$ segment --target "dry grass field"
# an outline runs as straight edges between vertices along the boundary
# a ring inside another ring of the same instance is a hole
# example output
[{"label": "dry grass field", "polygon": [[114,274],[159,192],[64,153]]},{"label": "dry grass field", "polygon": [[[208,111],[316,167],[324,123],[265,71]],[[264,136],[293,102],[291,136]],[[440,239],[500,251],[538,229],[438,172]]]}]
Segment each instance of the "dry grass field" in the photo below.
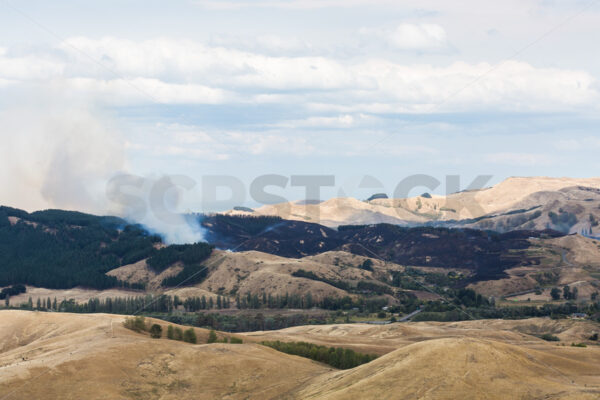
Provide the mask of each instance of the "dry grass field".
[{"label": "dry grass field", "polygon": [[569,202],[569,197],[558,192],[563,189],[577,186],[600,189],[600,178],[583,179],[539,177],[511,177],[492,187],[479,190],[463,191],[445,196],[433,195],[429,198],[421,197],[378,199],[366,202],[351,198],[334,198],[318,204],[305,204],[301,202],[290,202],[260,207],[252,213],[241,211],[230,211],[229,214],[256,215],[277,215],[287,219],[319,223],[326,226],[335,227],[340,225],[357,224],[394,223],[409,222],[420,223],[431,220],[458,220],[468,218],[477,218],[484,215],[498,213],[513,209],[524,208],[557,202]]},{"label": "dry grass field", "polygon": [[[422,322],[376,326],[361,324],[294,327],[278,331],[234,335],[244,339],[244,344],[206,344],[207,330],[195,329],[200,343],[195,345],[166,339],[152,339],[145,334],[127,330],[122,326],[123,316],[100,314],[89,315],[12,311],[0,311],[0,399],[310,399],[597,399],[600,395],[600,346],[590,344],[585,348],[571,347],[570,342],[584,342],[591,332],[600,330],[598,325],[587,321],[536,319],[513,321],[494,320],[447,323]],[[376,360],[352,369],[341,371],[300,357],[284,354],[263,346],[256,342],[275,340],[306,341],[333,346],[340,346],[382,355]],[[545,342],[534,335],[551,332],[561,338],[561,342]]]},{"label": "dry grass field", "polygon": [[[0,399],[216,399],[277,398],[284,394],[296,391],[309,380],[328,372],[330,368],[306,359],[286,355],[266,347],[254,344],[202,344],[196,345],[165,339],[152,339],[146,335],[127,330],[121,324],[125,317],[104,314],[82,315],[12,311],[1,311],[0,316]],[[207,331],[196,329],[199,343],[206,343]]]}]

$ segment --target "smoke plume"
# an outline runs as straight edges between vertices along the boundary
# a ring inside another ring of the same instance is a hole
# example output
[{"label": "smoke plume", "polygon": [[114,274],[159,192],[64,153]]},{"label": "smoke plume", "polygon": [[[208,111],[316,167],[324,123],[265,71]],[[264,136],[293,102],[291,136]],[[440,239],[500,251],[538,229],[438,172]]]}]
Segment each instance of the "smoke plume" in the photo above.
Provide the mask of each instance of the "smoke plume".
[{"label": "smoke plume", "polygon": [[125,142],[115,122],[106,114],[90,106],[84,106],[78,101],[76,106],[54,99],[54,101],[28,101],[26,106],[13,106],[0,112],[0,121],[2,145],[0,149],[0,184],[2,188],[0,204],[31,211],[52,208],[74,210],[101,215],[114,214],[144,225],[152,232],[161,235],[167,243],[191,243],[203,240],[202,229],[198,222],[176,212],[179,200],[178,190],[166,190],[162,199],[145,189],[161,179],[149,179],[137,194],[137,205],[144,204],[145,212],[131,207],[124,201],[107,196],[107,186],[119,171],[127,171],[129,167],[125,150]]}]

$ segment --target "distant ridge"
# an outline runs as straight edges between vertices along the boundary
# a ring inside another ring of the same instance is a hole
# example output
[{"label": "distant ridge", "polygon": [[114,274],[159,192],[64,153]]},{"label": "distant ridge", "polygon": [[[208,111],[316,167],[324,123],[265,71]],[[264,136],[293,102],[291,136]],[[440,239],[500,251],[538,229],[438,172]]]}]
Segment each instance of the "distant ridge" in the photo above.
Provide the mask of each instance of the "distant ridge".
[{"label": "distant ridge", "polygon": [[[544,216],[527,227],[509,222],[487,224],[484,229],[498,229],[502,231],[514,229],[533,229],[558,228],[566,233],[588,233],[590,225],[583,223],[584,214],[592,214],[594,219],[600,220],[600,197],[596,192],[588,191],[589,196],[584,195],[586,188],[600,189],[600,178],[511,177],[496,185],[479,190],[463,191],[444,196],[434,195],[423,195],[402,199],[385,198],[376,194],[364,202],[353,198],[333,198],[317,204],[306,204],[298,201],[264,206],[254,210],[253,215],[272,215],[287,219],[318,223],[330,227],[346,225],[387,223],[411,226],[447,222],[449,226],[476,223],[475,219],[506,214],[519,210],[530,209],[543,206]],[[554,220],[546,214],[552,212],[559,215],[560,209],[575,215],[578,222],[567,227],[559,220]],[[240,210],[231,210],[224,214],[245,214]],[[542,217],[540,215],[525,222]]]}]

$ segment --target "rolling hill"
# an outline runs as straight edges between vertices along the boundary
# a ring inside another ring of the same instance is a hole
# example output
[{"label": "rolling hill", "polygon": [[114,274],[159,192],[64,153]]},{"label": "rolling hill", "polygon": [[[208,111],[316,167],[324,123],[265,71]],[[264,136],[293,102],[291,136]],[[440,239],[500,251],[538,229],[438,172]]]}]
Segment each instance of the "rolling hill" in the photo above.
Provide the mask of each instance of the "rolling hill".
[{"label": "rolling hill", "polygon": [[[557,399],[596,399],[600,393],[599,347],[578,348],[546,342],[526,333],[552,331],[569,341],[599,328],[597,324],[574,321],[557,323],[542,319],[518,321],[473,321],[458,323],[408,323],[374,327],[363,324],[293,328],[282,331],[236,335],[244,339],[244,344],[205,343],[209,332],[196,328],[200,345],[165,339],[151,339],[147,334],[130,331],[122,327],[123,316],[102,314],[83,315],[18,311],[0,311],[0,390],[3,399],[85,398],[90,399],[210,399],[214,398],[235,399],[342,399],[359,397],[363,399],[397,398],[456,399],[552,398]],[[278,338],[329,343],[345,347],[378,349],[382,357],[354,368],[341,371],[301,357],[288,355],[260,345],[259,340]]]},{"label": "rolling hill", "polygon": [[[311,295],[314,302],[328,298],[384,296],[390,304],[396,304],[400,296],[410,293],[430,299],[437,283],[401,284],[406,268],[419,269],[449,287],[469,287],[486,296],[505,296],[541,288],[538,300],[549,300],[551,287],[567,285],[578,288],[580,298],[586,299],[599,290],[600,248],[596,240],[578,235],[565,235],[555,231],[512,231],[503,233],[461,228],[425,227],[406,228],[387,224],[341,227],[335,230],[316,224],[270,217],[208,216],[202,219],[210,240],[220,248],[236,248],[235,252],[214,249],[208,244],[166,246],[138,226],[122,224],[123,220],[56,211],[29,214],[5,207],[6,220],[0,231],[6,239],[3,257],[6,265],[0,271],[5,286],[12,284],[26,284],[28,292],[12,297],[11,304],[18,305],[28,300],[73,299],[77,302],[86,302],[92,298],[122,297],[166,294],[184,299],[203,296],[216,302],[218,295],[231,300],[248,295],[264,296]],[[462,279],[453,281],[445,277],[451,272],[460,275]],[[13,243],[23,251],[8,248]],[[61,262],[65,257],[69,258],[67,265]]]},{"label": "rolling hill", "polygon": [[537,230],[552,229],[567,233],[580,233],[590,236],[596,236],[600,219],[600,189],[578,186],[564,188],[556,191],[541,191],[531,194],[508,209],[496,214],[489,214],[475,219],[461,220],[459,225],[479,229],[488,229],[503,232],[520,229],[532,229]]},{"label": "rolling hill", "polygon": [[[261,293],[265,292],[273,295],[298,294],[310,292],[316,300],[328,296],[342,296],[349,295],[347,291],[321,281],[294,276],[293,273],[301,269],[315,274],[319,277],[333,281],[343,281],[355,286],[359,280],[375,280],[393,270],[402,270],[402,266],[344,252],[323,253],[320,257],[288,258],[255,251],[232,252],[217,250],[204,262],[209,271],[204,281],[191,287],[169,290],[165,293],[178,293],[182,298],[209,293],[231,296]],[[129,266],[124,266],[107,273],[121,276],[121,279],[135,283],[152,283],[157,281],[156,274],[142,262]],[[368,259],[372,261],[373,271],[364,270],[359,267]]]},{"label": "rolling hill", "polygon": [[[464,191],[443,196],[431,195],[399,199],[378,198],[368,201],[362,201],[350,198],[338,198],[327,200],[317,204],[301,202],[292,202],[264,206],[252,211],[232,210],[226,213],[230,215],[254,215],[277,216],[285,219],[316,223],[330,227],[336,227],[342,225],[360,225],[386,223],[410,226],[430,224],[445,226],[465,226],[503,231],[518,229],[557,229],[567,233],[587,231],[592,225],[592,230],[596,226],[593,221],[600,220],[599,200],[600,178],[575,179],[569,178],[526,177],[512,177],[492,187],[478,190]],[[558,215],[553,218],[549,216],[550,211]],[[590,221],[590,213],[594,219]]]},{"label": "rolling hill", "polygon": [[436,339],[410,345],[395,351],[357,369],[326,374],[312,381],[297,394],[304,399],[392,398],[453,399],[559,398],[568,399],[592,399],[598,396],[597,390],[587,386],[596,386],[596,377],[589,374],[592,360],[566,359],[565,355],[530,349],[524,350],[521,346],[469,338]]},{"label": "rolling hill", "polygon": [[[226,344],[196,345],[166,339],[158,340],[125,329],[122,325],[124,317],[116,315],[79,315],[56,313],[31,313],[16,311],[1,311],[0,339],[0,398],[5,399],[166,399],[211,399],[218,398],[243,399],[249,396],[256,398],[275,398],[295,390],[312,378],[331,369],[302,358],[289,356],[263,346],[253,344],[237,345]],[[196,329],[200,343],[206,343],[208,331]]]},{"label": "rolling hill", "polygon": [[242,227],[246,220],[260,220],[260,217],[218,216],[205,218],[203,224],[208,230],[208,238],[219,247],[240,250],[253,250],[288,257],[298,258],[334,250],[341,250],[360,255],[372,257],[403,265],[448,268],[464,268],[473,271],[476,280],[504,277],[503,271],[520,264],[526,257],[524,253],[521,258],[507,257],[511,252],[528,248],[530,238],[543,238],[564,236],[559,232],[551,230],[539,231],[515,231],[499,234],[495,232],[461,228],[423,227],[410,228],[387,224],[342,226],[335,230],[316,224],[297,221],[277,220],[268,225],[258,234],[248,236]]}]

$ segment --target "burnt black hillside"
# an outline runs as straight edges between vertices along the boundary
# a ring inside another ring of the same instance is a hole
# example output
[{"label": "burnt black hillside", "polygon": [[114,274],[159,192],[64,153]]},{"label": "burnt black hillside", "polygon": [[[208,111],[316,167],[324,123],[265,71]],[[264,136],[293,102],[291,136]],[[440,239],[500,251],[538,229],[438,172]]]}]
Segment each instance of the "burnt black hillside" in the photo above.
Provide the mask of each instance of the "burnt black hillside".
[{"label": "burnt black hillside", "polygon": [[[204,219],[203,224],[209,231],[208,240],[218,247],[238,250],[255,250],[287,257],[302,257],[332,250],[345,250],[356,254],[379,258],[404,265],[461,268],[469,269],[475,273],[474,280],[495,279],[505,276],[503,271],[526,261],[535,263],[537,260],[524,260],[513,255],[514,251],[529,248],[528,238],[533,237],[556,237],[564,235],[554,231],[514,231],[506,233],[468,229],[460,229],[425,227],[409,228],[386,224],[359,226],[341,226],[337,231],[317,224],[266,217],[213,216]],[[261,227],[250,232],[246,225]]]},{"label": "burnt black hillside", "polygon": [[208,231],[206,239],[219,248],[241,250],[255,250],[283,256],[296,258],[319,253],[337,248],[346,243],[340,238],[337,231],[317,224],[282,219],[278,217],[250,217],[215,215],[203,219],[202,224]]},{"label": "burnt black hillside", "polygon": [[526,259],[526,253],[517,251],[529,247],[529,237],[562,236],[556,231],[515,231],[504,233],[477,230],[434,227],[409,228],[386,224],[362,226],[345,226],[335,230],[313,223],[285,220],[275,217],[245,217],[220,215],[201,217],[202,224],[207,230],[207,243],[171,246],[159,250],[161,238],[150,234],[141,226],[128,224],[124,220],[113,217],[100,217],[82,213],[54,210],[31,213],[6,207],[0,207],[0,287],[20,284],[51,288],[68,288],[79,286],[101,289],[129,285],[105,274],[112,269],[145,259],[153,270],[160,271],[176,262],[183,262],[185,269],[171,281],[162,283],[167,286],[193,276],[202,280],[203,262],[211,254],[213,246],[239,251],[254,250],[287,257],[301,257],[333,250],[345,250],[356,254],[379,258],[404,265],[461,268],[472,270],[474,280],[502,278],[505,270],[525,262],[536,264],[536,259]]}]

